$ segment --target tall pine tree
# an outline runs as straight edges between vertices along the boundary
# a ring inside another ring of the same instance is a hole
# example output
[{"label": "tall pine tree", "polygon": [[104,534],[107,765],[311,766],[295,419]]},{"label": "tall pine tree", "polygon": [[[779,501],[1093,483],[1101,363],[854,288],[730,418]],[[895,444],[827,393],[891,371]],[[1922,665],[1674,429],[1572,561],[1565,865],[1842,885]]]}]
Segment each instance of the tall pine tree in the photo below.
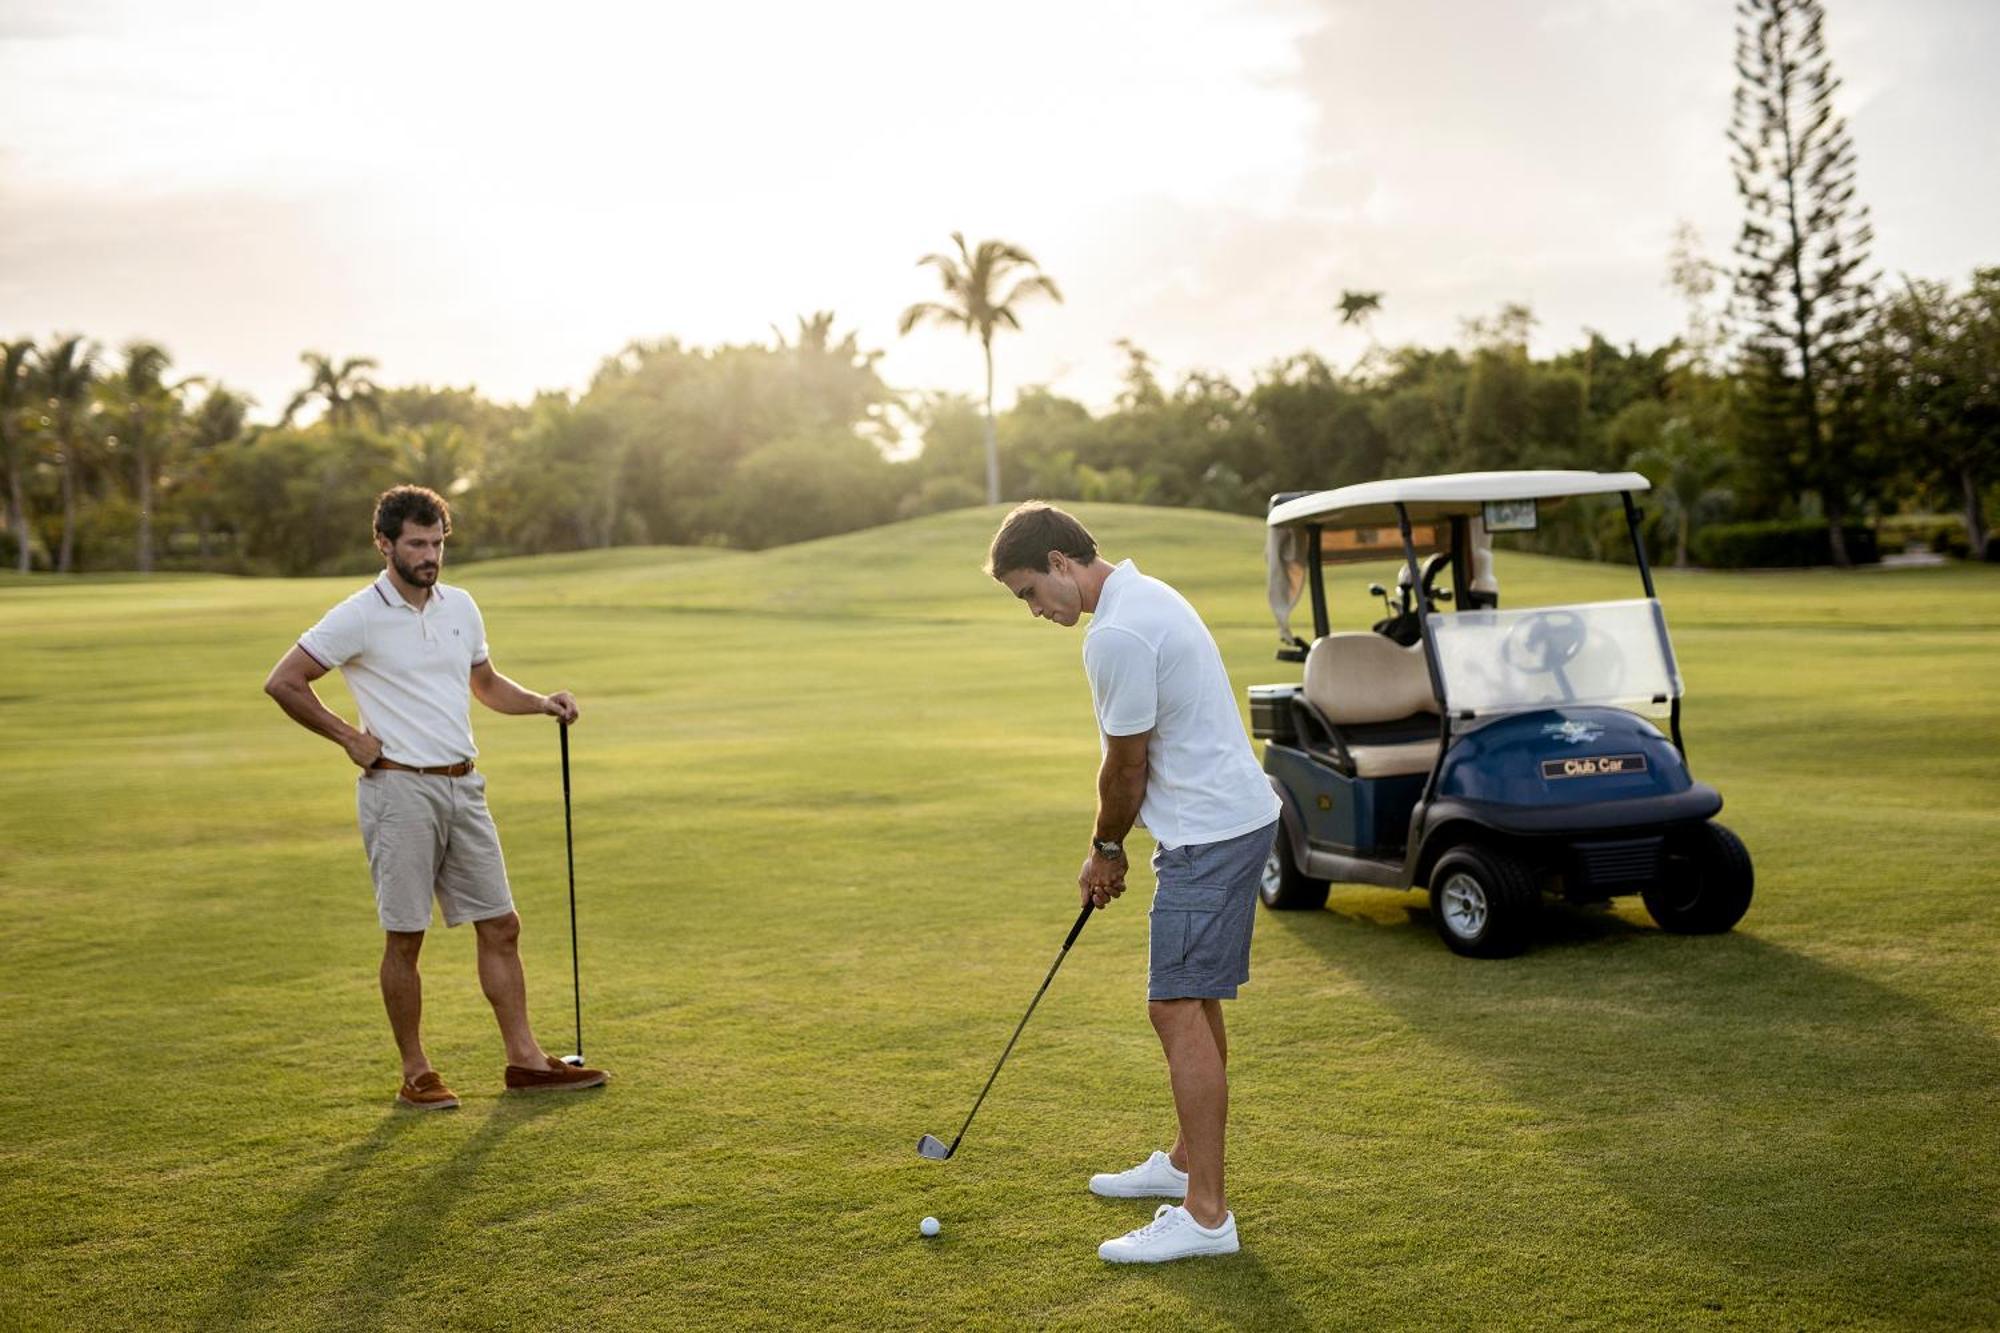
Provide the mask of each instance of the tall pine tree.
[{"label": "tall pine tree", "polygon": [[1845,123],[1832,106],[1840,81],[1833,76],[1823,31],[1824,8],[1819,0],[1738,0],[1736,67],[1739,75],[1730,134],[1745,223],[1736,246],[1735,304],[1749,411],[1745,442],[1773,482],[1820,497],[1836,562],[1849,563],[1840,528],[1867,470],[1858,414],[1859,354],[1874,276],[1863,273],[1873,236],[1866,207],[1855,202],[1855,152]]}]

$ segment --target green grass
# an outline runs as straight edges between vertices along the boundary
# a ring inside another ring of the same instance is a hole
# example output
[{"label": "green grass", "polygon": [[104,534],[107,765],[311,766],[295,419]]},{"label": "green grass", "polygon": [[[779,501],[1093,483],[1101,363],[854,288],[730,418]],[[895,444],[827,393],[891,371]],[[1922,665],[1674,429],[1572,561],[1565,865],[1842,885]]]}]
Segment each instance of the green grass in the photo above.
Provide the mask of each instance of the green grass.
[{"label": "green grass", "polygon": [[[466,1105],[444,1117],[392,1112],[395,1068],[373,976],[379,946],[344,756],[286,721],[257,688],[290,641],[357,580],[8,581],[0,591],[0,992],[0,1327],[624,1327],[1967,1326],[2000,1324],[2000,873],[2000,576],[1988,568],[1660,578],[1687,682],[1688,751],[1758,860],[1758,901],[1729,937],[1669,938],[1637,906],[1554,910],[1533,952],[1501,965],[1456,959],[1435,939],[1418,895],[1338,888],[1324,913],[1260,916],[1251,984],[1232,1008],[1232,1194],[1247,1246],[1240,1257],[1142,1272],[1101,1268],[1093,1247],[1147,1214],[1083,1192],[1089,1171],[1124,1165],[1171,1135],[1163,1066],[1143,1014],[1144,893],[1089,926],[954,1163],[917,1160],[917,1134],[954,1131],[1071,921],[1097,753],[1076,635],[1033,622],[977,572],[995,511],[973,511],[763,554],[626,552],[467,567],[503,669],[537,688],[574,688],[587,712],[572,740],[589,1049],[618,1075],[606,1093],[525,1103],[498,1095],[501,1050],[473,978],[470,933],[434,931],[426,952],[428,1043]],[[474,719],[526,929],[531,988],[545,1044],[569,1045],[561,805],[553,727],[484,713]],[[1086,507],[1107,548],[1178,584],[1211,620],[1239,686],[1297,672],[1271,660],[1258,525],[1223,515]],[[1633,595],[1632,572],[1502,554],[1508,603]],[[1361,623],[1369,570],[1340,571],[1333,587],[1347,621]]]}]

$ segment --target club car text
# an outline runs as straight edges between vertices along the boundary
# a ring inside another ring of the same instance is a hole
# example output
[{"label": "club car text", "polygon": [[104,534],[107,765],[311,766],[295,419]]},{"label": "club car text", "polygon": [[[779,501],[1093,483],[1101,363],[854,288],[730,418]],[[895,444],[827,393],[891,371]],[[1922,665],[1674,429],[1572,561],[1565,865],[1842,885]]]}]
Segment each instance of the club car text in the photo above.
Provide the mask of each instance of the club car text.
[{"label": "club car text", "polygon": [[1599,756],[1586,756],[1544,760],[1541,765],[1544,779],[1556,779],[1604,776],[1647,771],[1647,764],[1644,754],[1630,754]]}]

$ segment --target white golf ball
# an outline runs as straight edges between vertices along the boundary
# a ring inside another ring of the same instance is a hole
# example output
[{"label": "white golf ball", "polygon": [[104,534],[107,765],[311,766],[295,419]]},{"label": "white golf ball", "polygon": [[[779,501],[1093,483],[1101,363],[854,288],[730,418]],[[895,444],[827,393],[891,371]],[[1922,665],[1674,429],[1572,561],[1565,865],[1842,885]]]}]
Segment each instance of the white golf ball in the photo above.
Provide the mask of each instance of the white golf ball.
[{"label": "white golf ball", "polygon": [[921,1234],[926,1237],[934,1237],[939,1234],[941,1226],[937,1218],[931,1216],[927,1216],[922,1219],[920,1226]]}]

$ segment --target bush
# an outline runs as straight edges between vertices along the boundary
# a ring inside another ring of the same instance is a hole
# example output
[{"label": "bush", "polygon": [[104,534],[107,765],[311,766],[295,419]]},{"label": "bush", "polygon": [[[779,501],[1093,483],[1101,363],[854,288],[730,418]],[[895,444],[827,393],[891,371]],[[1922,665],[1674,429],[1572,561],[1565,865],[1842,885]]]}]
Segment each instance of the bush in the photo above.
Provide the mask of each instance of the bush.
[{"label": "bush", "polygon": [[1969,559],[1972,555],[1970,539],[1961,521],[1951,520],[1932,528],[1929,539],[1930,548],[1933,552],[1956,559]]},{"label": "bush", "polygon": [[[1695,534],[1691,541],[1691,555],[1703,567],[1729,569],[1822,566],[1833,563],[1828,530],[1824,521],[1806,519],[1708,525]],[[1879,556],[1873,530],[1852,522],[1842,528],[1848,555],[1855,564],[1875,563]]]},{"label": "bush", "polygon": [[1876,525],[1879,549],[1882,554],[1896,554],[1922,549],[1953,558],[1970,559],[1973,553],[1962,519],[1956,516],[1925,513],[1894,515],[1882,518]]},{"label": "bush", "polygon": [[985,504],[985,492],[979,484],[956,476],[936,476],[925,479],[915,491],[903,497],[898,507],[898,517],[906,519],[955,509],[979,506]]},{"label": "bush", "polygon": [[1983,561],[1990,563],[2000,563],[2000,532],[1992,532],[1987,537],[1983,554]]},{"label": "bush", "polygon": [[1876,529],[1879,554],[1886,556],[1906,553],[1914,546],[1927,542],[1936,518],[1931,515],[1890,515],[1877,520]]}]

